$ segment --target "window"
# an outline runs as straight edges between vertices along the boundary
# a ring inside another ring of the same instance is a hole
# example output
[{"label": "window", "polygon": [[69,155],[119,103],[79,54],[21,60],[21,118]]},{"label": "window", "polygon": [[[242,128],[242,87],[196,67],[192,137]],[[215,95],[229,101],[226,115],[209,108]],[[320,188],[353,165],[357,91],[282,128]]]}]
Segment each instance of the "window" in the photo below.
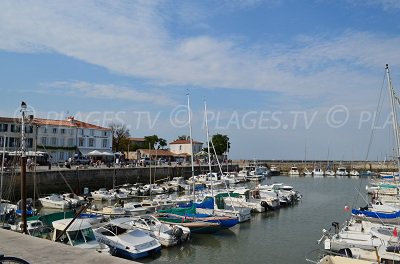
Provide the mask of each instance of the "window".
[{"label": "window", "polygon": [[62,134],[65,134],[65,129],[60,129],[60,133]]},{"label": "window", "polygon": [[93,147],[94,145],[94,138],[89,138],[89,147]]},{"label": "window", "polygon": [[73,146],[73,140],[74,139],[70,138],[68,140],[68,146],[71,147]]},{"label": "window", "polygon": [[182,149],[182,145],[179,146],[179,151],[183,150]]},{"label": "window", "polygon": [[103,134],[103,136],[107,136],[108,135],[107,131],[104,131]]},{"label": "window", "polygon": [[43,127],[43,133],[47,133],[47,127]]},{"label": "window", "polygon": [[71,129],[70,130],[70,135],[73,135],[73,131],[75,130]]},{"label": "window", "polygon": [[10,141],[10,147],[19,147],[20,145],[20,139],[18,138],[10,138],[9,143]]},{"label": "window", "polygon": [[27,138],[26,143],[26,147],[28,148],[32,148],[33,146],[33,138]]},{"label": "window", "polygon": [[83,138],[79,138],[79,142],[78,146],[83,147],[84,145],[84,139]]},{"label": "window", "polygon": [[21,132],[21,127],[17,125],[13,124],[11,126],[11,132]]},{"label": "window", "polygon": [[26,126],[25,128],[25,132],[28,133],[33,133],[33,126]]},{"label": "window", "polygon": [[60,160],[64,160],[65,158],[64,159],[65,155],[64,157],[64,152],[60,152],[59,154],[59,158]]},{"label": "window", "polygon": [[92,128],[90,131],[90,135],[93,136],[94,136],[94,130]]},{"label": "window", "polygon": [[47,138],[46,137],[42,137],[41,140],[41,144],[43,145],[47,145]]},{"label": "window", "polygon": [[59,144],[60,146],[64,146],[65,142],[65,139],[64,138],[60,138],[59,140]]},{"label": "window", "polygon": [[0,132],[7,132],[8,130],[8,124],[0,124]]},{"label": "window", "polygon": [[84,129],[81,129],[80,131],[81,133],[79,134],[84,135]]},{"label": "window", "polygon": [[108,140],[107,139],[103,139],[102,146],[103,148],[107,148],[108,146]]},{"label": "window", "polygon": [[4,137],[0,137],[0,147],[3,147],[5,142],[4,141]]},{"label": "window", "polygon": [[57,134],[57,128],[53,128],[53,130],[52,128],[53,134]]},{"label": "window", "polygon": [[51,144],[52,146],[56,146],[57,144],[57,138],[53,137],[51,139]]}]

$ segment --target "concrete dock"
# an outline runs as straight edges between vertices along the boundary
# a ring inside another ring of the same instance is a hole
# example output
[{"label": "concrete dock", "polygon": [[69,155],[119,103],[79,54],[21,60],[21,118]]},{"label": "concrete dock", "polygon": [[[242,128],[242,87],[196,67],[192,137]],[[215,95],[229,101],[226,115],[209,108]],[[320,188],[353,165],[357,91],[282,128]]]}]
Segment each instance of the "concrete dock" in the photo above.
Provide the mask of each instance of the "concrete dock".
[{"label": "concrete dock", "polygon": [[106,263],[120,264],[127,263],[139,263],[111,256],[105,253],[99,253],[93,250],[87,249],[82,249],[47,240],[26,235],[11,231],[0,229],[0,251],[6,255],[4,256],[12,256],[21,258],[33,264],[36,263],[44,264],[63,263],[76,264],[89,263],[97,264]]}]

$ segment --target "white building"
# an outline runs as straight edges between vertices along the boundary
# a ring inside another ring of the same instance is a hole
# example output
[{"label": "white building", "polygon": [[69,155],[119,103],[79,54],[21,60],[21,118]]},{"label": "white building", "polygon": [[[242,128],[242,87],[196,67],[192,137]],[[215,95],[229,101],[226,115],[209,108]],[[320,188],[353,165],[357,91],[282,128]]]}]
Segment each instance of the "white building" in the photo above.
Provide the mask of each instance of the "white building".
[{"label": "white building", "polygon": [[170,147],[170,151],[176,154],[184,154],[193,155],[201,151],[202,151],[203,145],[203,143],[199,142],[193,140],[193,149],[191,149],[191,147],[190,140],[176,140],[174,141],[169,143]]},{"label": "white building", "polygon": [[[26,124],[26,150],[29,151],[43,151],[49,154],[54,162],[64,161],[75,154],[79,154],[85,156],[91,151],[95,150],[112,154],[112,133],[110,128],[106,128],[94,125],[77,120],[70,116],[67,120],[55,120],[35,118]],[[0,146],[3,147],[4,141],[4,135],[6,135],[6,151],[12,151],[20,150],[21,127],[20,120],[12,118],[6,118],[0,117]]]}]

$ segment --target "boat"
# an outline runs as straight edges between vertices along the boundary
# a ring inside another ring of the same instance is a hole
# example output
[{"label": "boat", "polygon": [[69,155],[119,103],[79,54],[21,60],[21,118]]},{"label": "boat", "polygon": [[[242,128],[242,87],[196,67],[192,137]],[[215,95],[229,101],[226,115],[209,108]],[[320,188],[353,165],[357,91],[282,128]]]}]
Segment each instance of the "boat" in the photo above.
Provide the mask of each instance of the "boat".
[{"label": "boat", "polygon": [[91,195],[94,200],[100,200],[98,201],[107,200],[114,200],[116,198],[114,194],[114,193],[111,192],[104,188],[99,188],[101,189],[91,192]]},{"label": "boat", "polygon": [[52,241],[60,242],[71,246],[75,246],[80,248],[91,249],[100,249],[101,247],[97,241],[92,229],[92,225],[85,219],[81,219],[65,218],[67,219],[55,220],[52,224],[54,230],[52,238]]},{"label": "boat", "polygon": [[[52,229],[45,225],[42,221],[37,219],[32,219],[34,220],[27,220],[26,225],[27,233],[28,235],[40,238],[49,239],[51,238],[52,230]],[[15,223],[10,225],[10,229],[13,231],[19,232],[23,232],[22,227],[23,226],[22,222],[19,221]]]},{"label": "boat", "polygon": [[312,175],[312,171],[308,170],[308,168],[304,168],[303,173],[304,176],[311,176]]},{"label": "boat", "polygon": [[312,172],[313,176],[316,177],[324,176],[324,171],[319,167],[315,167]]},{"label": "boat", "polygon": [[39,198],[40,204],[41,202],[42,207],[48,208],[59,209],[63,209],[61,210],[68,209],[74,207],[78,206],[77,205],[76,203],[72,203],[72,201],[65,200],[64,197],[58,194],[53,194],[45,197]]},{"label": "boat", "polygon": [[360,175],[358,171],[353,168],[352,168],[349,173],[349,176],[359,176]]},{"label": "boat", "polygon": [[[211,226],[213,230],[207,230],[207,232],[215,232],[223,229],[227,229],[236,225],[240,222],[237,217],[223,216],[212,215],[206,214],[202,214],[197,212],[195,204],[190,207],[182,208],[175,208],[164,210],[159,210],[159,216],[163,215],[162,221],[166,222],[179,223],[179,221],[183,223],[188,222],[205,222],[217,224],[217,226]],[[191,229],[192,233],[194,231]],[[161,221],[160,217],[156,217],[159,218]]]},{"label": "boat", "polygon": [[134,216],[143,215],[147,213],[147,209],[144,207],[143,207],[141,203],[137,202],[127,202],[129,203],[124,203],[123,209],[125,210],[126,214]]},{"label": "boat", "polygon": [[275,165],[270,165],[270,170],[269,168],[270,172],[270,175],[273,176],[279,176],[280,174],[280,169]]},{"label": "boat", "polygon": [[263,166],[258,166],[253,169],[255,170],[251,170],[248,175],[247,174],[246,180],[253,181],[260,181],[264,179],[268,173],[267,168]]},{"label": "boat", "polygon": [[194,203],[197,212],[201,214],[205,214],[217,216],[226,216],[236,218],[238,219],[239,223],[249,221],[251,217],[251,209],[247,207],[235,207],[233,201],[229,206],[230,197],[234,197],[234,196],[238,197],[238,194],[235,194],[227,192],[218,192],[214,196],[206,195],[203,200],[199,203]]},{"label": "boat", "polygon": [[174,246],[180,244],[189,240],[190,236],[190,228],[181,226],[163,223],[155,217],[151,215],[144,215],[135,217],[123,218],[127,221],[123,224],[130,228],[137,228],[141,230],[152,237],[157,239],[163,247],[169,247]]},{"label": "boat", "polygon": [[290,169],[288,174],[290,175],[288,176],[299,176],[300,174],[298,168],[296,166],[292,166]]},{"label": "boat", "polygon": [[107,206],[103,207],[100,209],[94,204],[93,203],[92,207],[87,209],[87,212],[92,214],[101,215],[114,218],[117,217],[125,216],[127,213],[124,208],[123,208],[120,206]]},{"label": "boat", "polygon": [[336,171],[336,175],[339,176],[348,176],[348,173],[345,167],[338,167]]},{"label": "boat", "polygon": [[96,239],[99,243],[107,245],[110,249],[111,255],[133,260],[145,257],[159,253],[161,249],[161,245],[159,241],[137,228],[133,229],[129,228],[125,225],[126,219],[124,218],[118,218],[112,220],[103,226],[93,229]]}]

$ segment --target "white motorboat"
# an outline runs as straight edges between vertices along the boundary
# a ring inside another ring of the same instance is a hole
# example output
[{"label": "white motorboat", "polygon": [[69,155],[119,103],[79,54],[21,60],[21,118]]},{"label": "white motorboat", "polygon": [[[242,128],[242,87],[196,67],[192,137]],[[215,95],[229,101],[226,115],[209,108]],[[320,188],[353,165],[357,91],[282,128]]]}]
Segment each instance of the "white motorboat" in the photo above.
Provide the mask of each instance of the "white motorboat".
[{"label": "white motorboat", "polygon": [[306,176],[311,176],[312,175],[312,171],[308,170],[308,168],[305,168],[303,171],[303,175]]},{"label": "white motorboat", "polygon": [[124,203],[124,207],[123,207],[127,214],[134,216],[143,215],[147,213],[147,209],[144,207],[143,207],[141,203],[137,202],[127,202],[129,203]]},{"label": "white motorboat", "polygon": [[187,241],[190,237],[190,228],[177,225],[172,225],[160,222],[158,219],[151,215],[142,215],[144,216],[125,218],[127,222],[123,223],[129,228],[137,228],[141,230],[152,237],[157,239],[161,244],[163,246],[168,247],[176,245]]},{"label": "white motorboat", "polygon": [[321,168],[317,167],[313,169],[312,173],[314,177],[317,177],[324,176],[324,172]]},{"label": "white motorboat", "polygon": [[99,188],[101,189],[91,192],[91,195],[94,200],[100,200],[98,201],[107,200],[113,200],[115,199],[115,195],[111,192],[104,188]]},{"label": "white motorboat", "polygon": [[264,179],[268,173],[266,167],[262,167],[260,166],[258,167],[257,167],[253,170],[250,171],[246,179],[250,181],[260,181]]},{"label": "white motorboat", "polygon": [[133,229],[127,227],[124,223],[126,221],[125,217],[112,220],[104,226],[97,228],[93,230],[97,241],[108,246],[112,255],[128,259],[137,259],[158,253],[161,249],[161,245],[159,241],[137,228]]},{"label": "white motorboat", "polygon": [[349,173],[350,176],[359,176],[359,172],[353,168]]},{"label": "white motorboat", "polygon": [[[74,218],[66,218],[68,219],[63,219],[52,222],[52,225],[54,229],[52,240],[58,242],[82,248],[89,249],[100,249],[100,245],[97,241],[92,229],[92,225],[85,219],[75,219],[65,232],[64,231]],[[59,237],[57,241],[56,240]]]},{"label": "white motorboat", "polygon": [[270,165],[270,175],[272,176],[276,176],[280,175],[280,169],[275,165]]},{"label": "white motorboat", "polygon": [[87,203],[87,202],[84,197],[77,195],[73,193],[65,193],[61,196],[66,200],[71,202],[71,204],[76,204],[78,206],[82,205]]},{"label": "white motorboat", "polygon": [[125,216],[127,213],[124,208],[123,208],[120,206],[107,206],[100,209],[99,210],[95,204],[93,204],[91,208],[87,209],[87,212],[93,214],[101,215],[111,217],[118,217]]},{"label": "white motorboat", "polygon": [[74,204],[70,201],[65,200],[62,195],[57,194],[53,194],[48,196],[40,198],[39,197],[40,204],[41,202],[42,207],[48,208],[61,209],[67,209],[78,206],[77,205],[75,202]]},{"label": "white motorboat", "polygon": [[336,171],[336,175],[339,176],[348,176],[348,173],[345,167],[338,167]]},{"label": "white motorboat", "polygon": [[292,166],[290,169],[288,174],[291,176],[299,176],[300,174],[298,168],[296,166]]}]

